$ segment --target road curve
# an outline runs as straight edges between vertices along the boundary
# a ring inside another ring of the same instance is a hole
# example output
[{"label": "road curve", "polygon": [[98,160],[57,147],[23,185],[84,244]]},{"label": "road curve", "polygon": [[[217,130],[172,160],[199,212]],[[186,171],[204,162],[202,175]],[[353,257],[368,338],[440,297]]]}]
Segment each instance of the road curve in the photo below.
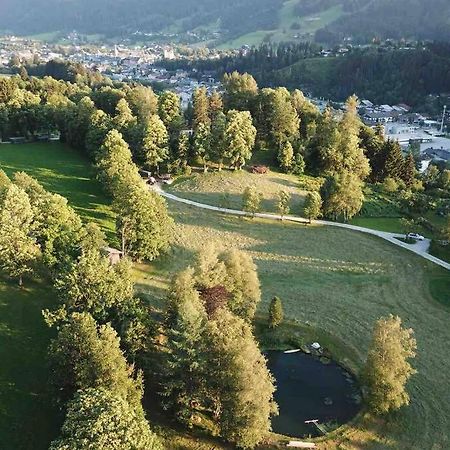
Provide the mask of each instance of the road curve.
[{"label": "road curve", "polygon": [[[374,230],[358,226],[336,222],[320,220],[313,220],[312,223],[313,224],[337,227],[372,235],[379,237],[399,247],[401,247],[418,255],[429,261],[450,271],[450,264],[442,260],[427,253],[430,243],[430,239],[414,244],[407,244],[395,238],[401,237],[404,238],[404,235]],[[151,187],[164,197],[170,200],[203,209],[237,216],[255,217],[272,220],[282,220],[305,224],[309,224],[308,220],[301,217],[289,215],[282,218],[279,214],[260,213],[252,214],[244,211],[218,207],[205,204],[182,198],[164,191],[160,186],[156,184]]]}]

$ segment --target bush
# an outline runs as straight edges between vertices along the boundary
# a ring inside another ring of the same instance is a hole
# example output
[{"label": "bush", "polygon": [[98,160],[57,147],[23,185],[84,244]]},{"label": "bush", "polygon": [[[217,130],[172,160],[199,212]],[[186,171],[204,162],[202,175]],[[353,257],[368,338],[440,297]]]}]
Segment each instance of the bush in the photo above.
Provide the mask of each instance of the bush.
[{"label": "bush", "polygon": [[383,183],[383,190],[388,193],[392,193],[397,192],[399,188],[399,184],[398,183],[395,179],[389,177],[385,179]]}]

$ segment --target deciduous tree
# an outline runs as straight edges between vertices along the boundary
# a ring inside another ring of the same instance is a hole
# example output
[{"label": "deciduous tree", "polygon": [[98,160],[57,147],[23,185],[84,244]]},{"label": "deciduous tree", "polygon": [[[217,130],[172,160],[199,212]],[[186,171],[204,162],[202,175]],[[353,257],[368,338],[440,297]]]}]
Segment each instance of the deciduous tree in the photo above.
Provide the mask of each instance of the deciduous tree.
[{"label": "deciduous tree", "polygon": [[163,446],[158,438],[151,430],[142,410],[137,410],[132,407],[117,393],[104,388],[91,388],[78,392],[74,398],[68,405],[66,418],[61,430],[61,437],[51,443],[50,450],[89,450],[93,449],[112,450],[163,450]]},{"label": "deciduous tree", "polygon": [[311,224],[311,221],[320,217],[322,209],[322,199],[320,193],[316,191],[312,191],[307,194],[305,201],[304,208],[304,213],[305,217],[309,219]]},{"label": "deciduous tree", "polygon": [[6,189],[0,211],[0,260],[1,268],[7,272],[9,276],[18,279],[20,287],[23,282],[23,276],[33,272],[33,264],[39,256],[39,248],[33,234],[33,213],[29,198],[26,192],[18,186],[12,184]]},{"label": "deciduous tree", "polygon": [[256,191],[255,187],[249,186],[244,190],[242,206],[244,211],[251,213],[254,216],[260,209],[262,199],[262,195]]},{"label": "deciduous tree", "polygon": [[236,169],[241,169],[245,162],[251,158],[256,136],[256,130],[252,123],[252,119],[250,113],[247,111],[242,112],[234,110],[228,111],[227,120],[227,126],[225,131],[226,153],[227,158],[229,158],[231,166]]},{"label": "deciduous tree", "polygon": [[278,199],[277,206],[278,212],[282,218],[283,220],[284,216],[285,216],[289,214],[290,210],[291,194],[285,190],[282,190],[278,192]]},{"label": "deciduous tree", "polygon": [[241,448],[253,448],[265,438],[270,431],[270,419],[278,410],[273,398],[275,389],[272,376],[268,370],[265,359],[262,355],[252,334],[250,325],[224,308],[215,318],[207,323],[205,332],[206,350],[206,356],[208,360],[208,390],[213,401],[215,413],[217,417],[221,436]]},{"label": "deciduous tree", "polygon": [[364,372],[365,380],[369,389],[369,405],[372,411],[378,414],[385,414],[398,409],[404,405],[409,404],[409,396],[406,390],[406,385],[410,377],[416,372],[410,364],[408,360],[415,357],[416,342],[413,336],[413,329],[404,329],[400,318],[390,315],[390,317],[379,319],[375,325]]}]

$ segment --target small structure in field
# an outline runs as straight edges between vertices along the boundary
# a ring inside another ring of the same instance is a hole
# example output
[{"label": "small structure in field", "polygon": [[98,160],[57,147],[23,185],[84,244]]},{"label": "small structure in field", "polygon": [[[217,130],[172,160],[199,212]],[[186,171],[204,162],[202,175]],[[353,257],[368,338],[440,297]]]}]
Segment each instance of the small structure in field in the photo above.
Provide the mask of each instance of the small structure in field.
[{"label": "small structure in field", "polygon": [[169,174],[162,174],[157,176],[157,181],[161,182],[161,183],[169,185],[173,183],[173,179],[171,175]]},{"label": "small structure in field", "polygon": [[267,166],[261,165],[254,165],[250,167],[250,169],[251,173],[256,174],[266,174],[269,172],[269,168]]},{"label": "small structure in field", "polygon": [[117,249],[110,247],[105,247],[102,249],[102,253],[108,258],[111,265],[113,265],[117,264],[121,260],[123,256],[123,252]]}]

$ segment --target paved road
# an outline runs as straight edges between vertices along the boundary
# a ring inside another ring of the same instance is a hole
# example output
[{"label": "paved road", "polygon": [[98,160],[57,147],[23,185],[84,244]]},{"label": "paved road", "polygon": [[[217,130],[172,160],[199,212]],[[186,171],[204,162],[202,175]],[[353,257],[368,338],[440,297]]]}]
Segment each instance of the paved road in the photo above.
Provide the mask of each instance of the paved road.
[{"label": "paved road", "polygon": [[[408,244],[397,239],[399,237],[404,238],[405,235],[379,231],[353,225],[335,222],[320,220],[313,220],[313,224],[338,227],[360,232],[372,235],[377,236],[395,245],[406,249],[450,271],[450,264],[440,259],[429,254],[428,250],[431,242],[428,238],[423,241],[419,241],[414,244]],[[153,189],[160,193],[165,198],[181,203],[203,209],[238,216],[252,216],[252,214],[243,211],[217,207],[182,198],[166,192],[158,185],[154,185]],[[282,220],[281,216],[277,214],[257,213],[253,216],[260,218],[275,220]],[[304,218],[290,215],[284,217],[284,220],[299,223],[307,224],[310,222]]]}]

